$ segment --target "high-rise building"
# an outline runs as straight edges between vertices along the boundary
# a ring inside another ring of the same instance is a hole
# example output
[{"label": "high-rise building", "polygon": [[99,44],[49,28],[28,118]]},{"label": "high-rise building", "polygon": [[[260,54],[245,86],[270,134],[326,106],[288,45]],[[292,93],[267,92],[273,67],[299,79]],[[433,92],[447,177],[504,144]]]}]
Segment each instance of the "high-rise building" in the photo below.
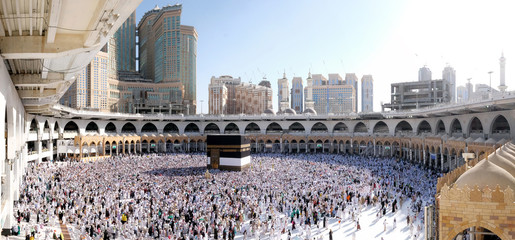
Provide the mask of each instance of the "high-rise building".
[{"label": "high-rise building", "polygon": [[237,102],[236,95],[236,86],[241,84],[241,78],[234,78],[230,76],[225,75],[218,78],[212,77],[209,86],[209,114],[236,114],[236,106]]},{"label": "high-rise building", "polygon": [[507,87],[505,84],[505,71],[506,57],[505,59],[503,52],[500,59],[499,58],[500,64],[500,84],[498,88],[502,92],[506,91]]},{"label": "high-rise building", "polygon": [[449,87],[450,89],[449,90],[451,101],[452,102],[456,102],[456,74],[455,70],[451,67],[450,66],[446,66],[442,72],[442,79],[448,82]]},{"label": "high-rise building", "polygon": [[468,89],[466,86],[458,86],[457,88],[456,101],[459,103],[467,102],[469,98],[469,94]]},{"label": "high-rise building", "polygon": [[423,67],[419,69],[418,76],[418,80],[421,81],[425,81],[432,80],[432,75],[431,70],[424,65]]},{"label": "high-rise building", "polygon": [[[333,113],[338,114],[345,113],[356,112],[355,106],[356,106],[355,102],[356,92],[354,86],[345,84],[340,75],[338,74],[329,74],[329,80],[325,78],[322,74],[312,74],[314,85],[308,88],[308,91],[312,91],[312,95],[314,110],[319,114],[324,114]],[[306,110],[307,108],[307,102],[306,104]]]},{"label": "high-rise building", "polygon": [[261,114],[266,110],[272,108],[272,89],[271,89],[268,81],[263,81],[258,85],[241,82],[241,78],[234,78],[230,76],[220,76],[218,79],[213,76],[209,85],[209,114],[240,114],[242,113],[251,115],[254,114]]},{"label": "high-rise building", "polygon": [[354,89],[356,93],[354,96],[354,104],[353,109],[355,109],[355,113],[357,111],[358,107],[358,78],[355,73],[347,73],[345,76],[345,80],[344,84],[353,86]]},{"label": "high-rise building", "polygon": [[108,54],[106,51],[106,46],[100,51],[98,52],[94,58],[82,72],[75,81],[60,99],[60,104],[73,108],[109,112],[108,103]]},{"label": "high-rise building", "polygon": [[285,73],[283,73],[283,78],[279,79],[278,80],[278,112],[282,112],[287,109],[290,108],[289,95],[289,83]]},{"label": "high-rise building", "polygon": [[184,86],[184,94],[183,103],[187,110],[186,114],[192,114],[196,112],[196,62],[197,40],[198,36],[194,27],[181,25],[181,19],[182,5],[178,4],[174,5],[169,5],[162,8],[156,7],[150,11],[146,12],[138,24],[139,66],[140,72],[145,79],[153,79],[155,83],[165,82],[181,82]]},{"label": "high-rise building", "polygon": [[313,79],[311,74],[309,71],[308,76],[308,77],[306,80],[306,88],[304,88],[304,93],[305,99],[304,104],[305,106],[304,110],[305,110],[309,109],[314,110],[313,90],[314,82],[313,84]]},{"label": "high-rise building", "polygon": [[303,85],[303,81],[301,77],[295,77],[292,79],[291,100],[291,108],[297,113],[302,113],[303,111],[303,99],[304,101],[303,94],[304,90]]},{"label": "high-rise building", "polygon": [[407,110],[433,106],[438,104],[450,102],[449,83],[445,80],[430,80],[426,81],[407,82],[397,83],[391,83],[391,102],[382,105],[383,112],[387,108],[394,111],[397,110]]},{"label": "high-rise building", "polygon": [[362,91],[361,98],[362,101],[361,106],[361,111],[364,112],[372,112],[373,110],[373,80],[372,75],[363,75],[362,79],[361,80],[361,93]]},{"label": "high-rise building", "polygon": [[116,52],[117,70],[120,71],[136,71],[136,14],[134,11],[121,26],[118,30],[114,35],[114,39],[116,39],[116,44],[117,50],[112,52]]}]

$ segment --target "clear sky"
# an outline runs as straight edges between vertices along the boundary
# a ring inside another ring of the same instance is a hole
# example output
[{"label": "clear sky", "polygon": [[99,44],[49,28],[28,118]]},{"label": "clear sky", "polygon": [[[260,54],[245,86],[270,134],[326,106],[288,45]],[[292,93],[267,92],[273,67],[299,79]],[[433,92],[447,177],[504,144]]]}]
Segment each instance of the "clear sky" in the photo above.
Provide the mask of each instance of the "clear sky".
[{"label": "clear sky", "polygon": [[161,6],[179,3],[183,5],[181,24],[195,26],[199,36],[197,58],[197,94],[198,112],[200,112],[200,100],[204,100],[202,112],[207,113],[208,86],[211,76],[230,75],[257,84],[264,76],[272,83],[274,94],[273,106],[277,111],[277,79],[281,78],[284,70],[291,84],[292,77],[299,76],[305,81],[309,71],[322,74],[337,73],[344,77],[346,73],[356,73],[359,79],[365,74],[372,74],[374,79],[374,110],[381,111],[380,102],[390,102],[390,83],[418,80],[418,69],[426,64],[431,70],[435,79],[440,79],[446,63],[455,68],[457,77],[457,85],[464,85],[469,77],[472,83],[489,83],[488,71],[492,71],[492,86],[499,86],[499,58],[503,50],[507,59],[506,70],[506,83],[510,90],[515,90],[514,68],[515,64],[515,1],[461,1],[441,0],[419,1],[397,0],[390,1],[378,0],[345,1],[341,0],[277,0],[214,0],[156,1],[144,0],[137,10],[137,22],[146,11],[157,5]]}]

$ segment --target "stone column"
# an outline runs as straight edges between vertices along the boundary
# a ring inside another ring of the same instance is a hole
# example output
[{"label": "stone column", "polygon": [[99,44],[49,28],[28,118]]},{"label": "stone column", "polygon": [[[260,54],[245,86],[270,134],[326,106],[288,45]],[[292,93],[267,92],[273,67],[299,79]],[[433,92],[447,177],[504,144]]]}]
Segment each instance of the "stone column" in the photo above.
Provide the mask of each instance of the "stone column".
[{"label": "stone column", "polygon": [[[42,152],[42,142],[41,137],[42,136],[38,135],[37,141],[35,146],[37,151],[38,156],[37,159],[37,164],[41,163],[42,161],[42,156],[41,158]],[[81,154],[82,156],[82,153]]]},{"label": "stone column", "polygon": [[424,148],[423,150],[423,165],[427,164],[426,163],[426,153]]}]

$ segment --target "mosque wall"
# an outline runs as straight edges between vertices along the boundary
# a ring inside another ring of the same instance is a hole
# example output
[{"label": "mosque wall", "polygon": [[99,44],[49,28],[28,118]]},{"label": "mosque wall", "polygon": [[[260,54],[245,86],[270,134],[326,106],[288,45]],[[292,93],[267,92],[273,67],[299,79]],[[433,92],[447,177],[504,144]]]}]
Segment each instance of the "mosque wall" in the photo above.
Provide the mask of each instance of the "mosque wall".
[{"label": "mosque wall", "polygon": [[26,164],[27,149],[25,147],[26,137],[24,129],[25,123],[25,118],[26,114],[22,103],[8,73],[6,66],[1,58],[0,66],[0,130],[2,128],[0,142],[0,159],[4,159],[0,161],[1,183],[1,187],[0,192],[1,196],[0,223],[1,226],[10,226],[14,219],[12,215],[13,201],[18,199],[19,193],[19,187]]}]

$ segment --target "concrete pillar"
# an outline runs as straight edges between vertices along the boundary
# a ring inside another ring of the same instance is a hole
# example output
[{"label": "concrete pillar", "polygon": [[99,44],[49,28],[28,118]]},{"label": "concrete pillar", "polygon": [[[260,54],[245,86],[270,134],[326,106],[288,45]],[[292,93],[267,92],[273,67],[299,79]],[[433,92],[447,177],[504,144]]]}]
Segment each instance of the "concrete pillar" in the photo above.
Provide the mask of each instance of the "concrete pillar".
[{"label": "concrete pillar", "polygon": [[442,147],[440,147],[440,156],[441,166],[439,167],[442,169],[440,169],[442,173],[444,170],[444,161],[443,156],[444,156],[442,151]]},{"label": "concrete pillar", "polygon": [[35,145],[38,156],[38,157],[36,161],[37,165],[38,164],[42,162],[42,156],[41,158],[42,152],[42,142],[41,137],[42,136],[38,135],[38,138]]},{"label": "concrete pillar", "polygon": [[426,152],[424,148],[423,151],[423,165],[426,165]]},{"label": "concrete pillar", "polygon": [[447,157],[449,168],[449,173],[452,169],[452,161],[451,156],[449,153]]},{"label": "concrete pillar", "polygon": [[373,140],[374,154],[375,157],[377,155],[376,142],[375,137]]},{"label": "concrete pillar", "polygon": [[48,145],[49,150],[51,154],[50,155],[49,160],[51,161],[55,160],[53,158],[53,142],[50,138]]}]

